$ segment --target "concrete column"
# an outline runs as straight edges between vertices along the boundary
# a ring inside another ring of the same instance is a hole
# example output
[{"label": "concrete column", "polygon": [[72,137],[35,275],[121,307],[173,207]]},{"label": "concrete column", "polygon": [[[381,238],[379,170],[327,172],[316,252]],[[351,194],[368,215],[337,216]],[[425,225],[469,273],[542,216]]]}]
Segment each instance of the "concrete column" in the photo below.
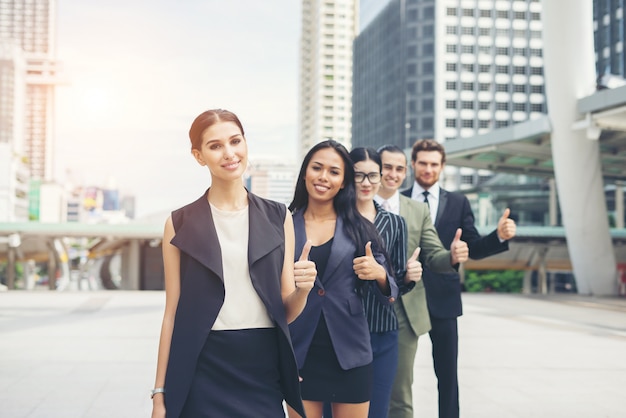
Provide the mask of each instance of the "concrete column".
[{"label": "concrete column", "polygon": [[577,113],[577,100],[594,92],[596,79],[593,37],[593,23],[592,2],[588,0],[570,0],[566,2],[551,0],[542,0],[543,48],[546,95],[552,128],[551,143],[560,207],[570,256],[579,293],[598,295],[617,295],[616,263],[608,224],[598,141],[587,139],[587,129],[573,129],[573,123],[586,117]]},{"label": "concrete column", "polygon": [[615,227],[619,229],[624,229],[624,182],[618,181],[615,184]]},{"label": "concrete column", "polygon": [[140,256],[141,254],[139,240],[131,239],[128,244],[122,249],[122,263],[121,267],[122,277],[120,288],[124,290],[140,290]]},{"label": "concrete column", "polygon": [[550,179],[549,182],[549,226],[557,226],[558,215],[557,196],[556,184],[555,179]]}]

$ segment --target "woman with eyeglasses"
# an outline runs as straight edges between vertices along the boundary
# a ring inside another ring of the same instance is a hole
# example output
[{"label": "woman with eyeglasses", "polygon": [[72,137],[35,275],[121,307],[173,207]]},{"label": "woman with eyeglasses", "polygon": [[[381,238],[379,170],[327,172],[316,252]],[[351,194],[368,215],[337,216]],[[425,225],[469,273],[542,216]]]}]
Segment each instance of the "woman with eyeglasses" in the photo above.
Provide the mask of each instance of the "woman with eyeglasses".
[{"label": "woman with eyeglasses", "polygon": [[[400,216],[386,211],[373,200],[380,186],[382,164],[379,154],[371,148],[357,147],[349,153],[354,166],[357,201],[357,208],[360,214],[373,223],[380,235],[389,257],[400,294],[408,292],[421,277],[422,269],[421,264],[417,259],[420,250],[416,249],[407,263],[407,228],[405,220]],[[370,332],[373,357],[373,390],[370,402],[369,418],[387,418],[392,386],[398,363],[398,322],[393,305],[383,305],[370,292],[364,292],[363,301]]]}]

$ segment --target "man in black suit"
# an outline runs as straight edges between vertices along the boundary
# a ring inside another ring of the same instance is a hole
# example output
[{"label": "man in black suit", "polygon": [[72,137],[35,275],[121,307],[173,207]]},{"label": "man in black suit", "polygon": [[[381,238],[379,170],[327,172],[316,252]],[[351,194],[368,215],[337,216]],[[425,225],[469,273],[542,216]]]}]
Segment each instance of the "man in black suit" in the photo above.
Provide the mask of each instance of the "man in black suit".
[{"label": "man in black suit", "polygon": [[[481,238],[474,224],[474,216],[468,200],[463,194],[444,190],[439,186],[438,181],[445,164],[445,151],[442,145],[433,140],[419,140],[413,145],[411,158],[415,177],[414,185],[401,193],[414,199],[428,204],[435,227],[444,246],[448,246],[452,241],[458,228],[462,229],[461,239],[466,242],[469,248],[469,258],[479,259],[508,250],[508,241],[515,236],[516,225],[514,221],[508,218],[510,211],[507,207],[498,223],[497,229]],[[437,274],[424,267],[422,278],[426,289],[426,296],[432,327],[429,333],[432,343],[432,351],[435,373],[438,380],[440,418],[459,418],[458,378],[457,374],[458,338],[457,317],[462,315],[461,292],[461,285],[458,273]]]}]

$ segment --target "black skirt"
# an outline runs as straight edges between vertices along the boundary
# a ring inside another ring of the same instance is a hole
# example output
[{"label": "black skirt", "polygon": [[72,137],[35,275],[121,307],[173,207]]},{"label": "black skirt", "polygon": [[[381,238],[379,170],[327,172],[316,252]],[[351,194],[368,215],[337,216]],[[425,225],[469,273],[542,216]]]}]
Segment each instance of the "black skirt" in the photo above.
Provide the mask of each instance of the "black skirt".
[{"label": "black skirt", "polygon": [[306,400],[336,403],[362,403],[370,400],[372,388],[372,363],[347,370],[342,369],[335,354],[325,320],[322,314],[300,374],[302,379],[301,386],[302,399]]},{"label": "black skirt", "polygon": [[180,417],[185,418],[235,418],[263,417],[272,418],[284,418],[283,397],[280,387],[277,329],[273,328],[213,331],[210,332],[199,358],[189,394]]}]

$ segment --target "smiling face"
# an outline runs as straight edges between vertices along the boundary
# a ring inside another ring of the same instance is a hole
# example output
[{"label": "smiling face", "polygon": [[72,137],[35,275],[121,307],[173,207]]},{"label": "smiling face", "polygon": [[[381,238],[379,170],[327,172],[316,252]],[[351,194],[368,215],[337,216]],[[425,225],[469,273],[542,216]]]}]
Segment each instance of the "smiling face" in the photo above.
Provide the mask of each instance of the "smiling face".
[{"label": "smiling face", "polygon": [[340,155],[332,148],[323,148],[313,154],[307,166],[304,178],[307,192],[309,196],[309,200],[314,200],[322,202],[332,201],[339,191],[343,188],[344,182],[345,167],[344,162]]},{"label": "smiling face", "polygon": [[243,175],[247,166],[247,157],[248,155],[247,144],[240,128],[233,122],[225,121],[219,121],[208,128],[202,133],[200,149],[192,148],[192,153],[200,165],[209,167],[213,180],[239,180]]},{"label": "smiling face", "polygon": [[419,151],[416,155],[415,160],[412,165],[417,183],[423,188],[427,190],[437,182],[443,169],[444,165],[442,161],[443,158],[441,153],[437,151]]},{"label": "smiling face", "polygon": [[406,158],[404,154],[399,152],[384,151],[381,153],[382,169],[382,175],[381,188],[385,191],[388,196],[392,195],[395,191],[399,189],[403,183],[406,177],[407,168],[406,165]]},{"label": "smiling face", "polygon": [[365,175],[362,182],[355,181],[357,200],[365,202],[372,201],[375,195],[377,194],[380,187],[380,180],[375,183],[371,183],[370,178],[380,177],[380,168],[378,164],[369,159],[367,160],[360,161],[354,164],[355,177],[359,177],[363,174]]}]

